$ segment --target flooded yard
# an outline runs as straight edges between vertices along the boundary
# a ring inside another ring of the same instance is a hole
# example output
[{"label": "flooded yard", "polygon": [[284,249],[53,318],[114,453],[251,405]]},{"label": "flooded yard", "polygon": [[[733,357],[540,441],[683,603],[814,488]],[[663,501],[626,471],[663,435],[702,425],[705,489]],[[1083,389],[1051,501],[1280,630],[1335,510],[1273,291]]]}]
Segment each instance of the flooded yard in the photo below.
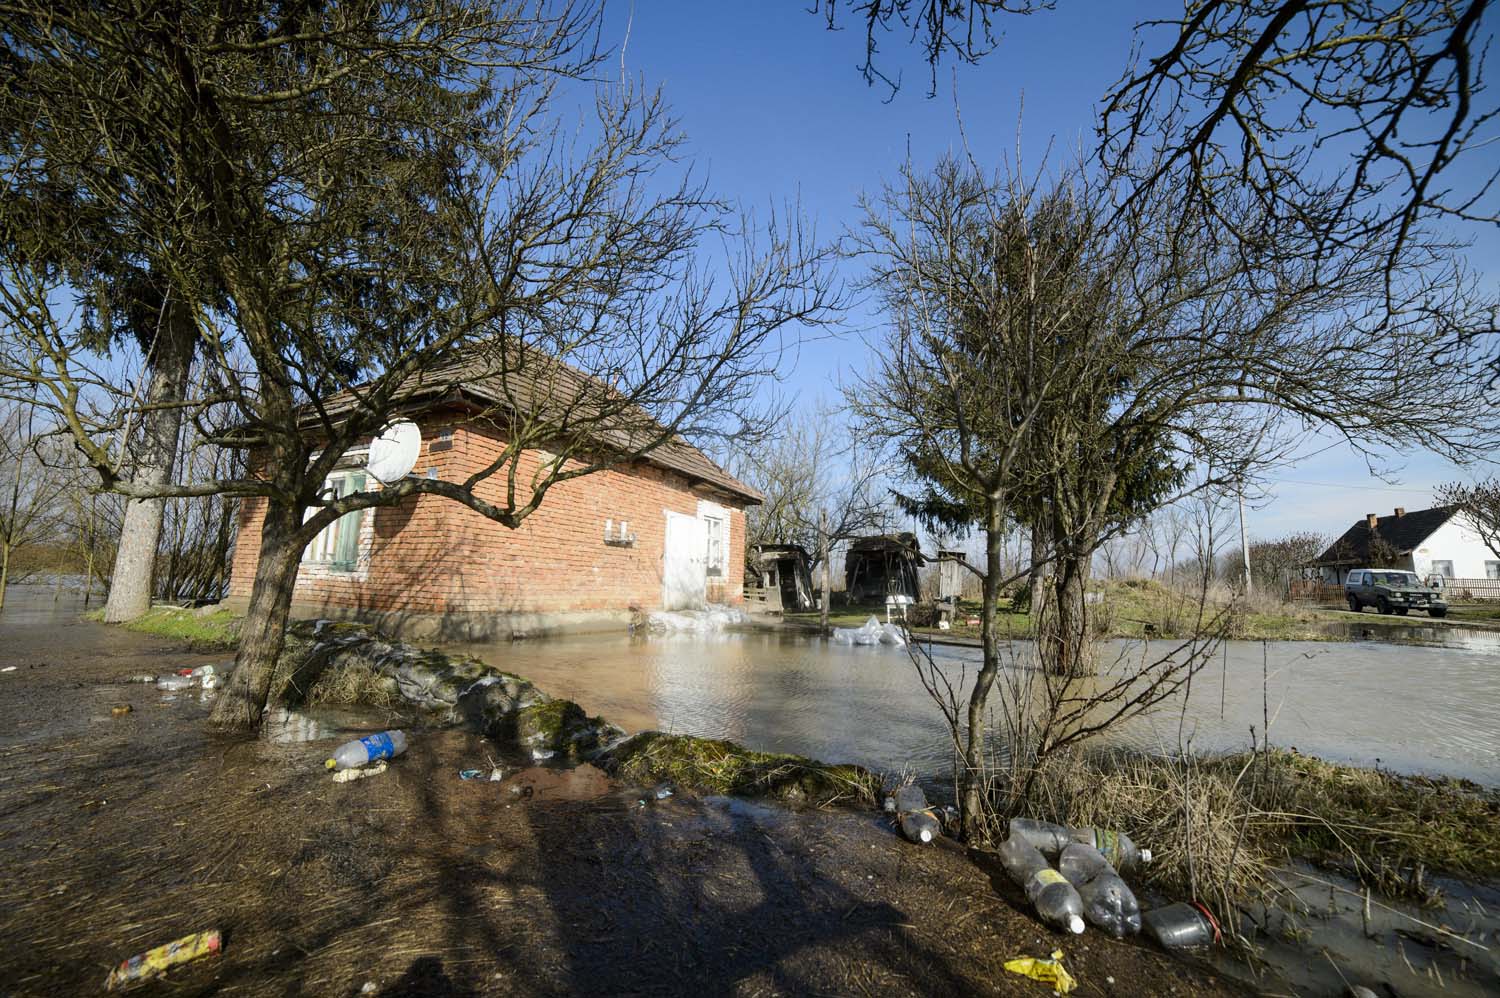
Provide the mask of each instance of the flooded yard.
[{"label": "flooded yard", "polygon": [[[17,597],[0,619],[0,720],[0,930],[8,944],[0,960],[0,995],[98,994],[111,967],[125,957],[194,931],[220,930],[223,955],[178,968],[146,994],[525,996],[596,993],[752,995],[829,993],[1034,995],[1037,987],[1000,966],[1016,952],[1045,953],[1052,942],[1008,884],[999,887],[954,844],[920,850],[905,844],[878,813],[790,809],[682,791],[660,802],[594,768],[542,769],[502,755],[503,781],[462,781],[460,769],[488,765],[499,748],[468,729],[410,727],[412,747],[377,778],[335,785],[321,763],[342,738],[413,720],[379,711],[278,715],[263,738],[213,738],[204,724],[210,704],[127,681],[134,672],[162,672],[204,661],[160,639],[81,621],[66,601]],[[1140,944],[1093,935],[1069,944],[1068,967],[1097,990],[1115,980],[1131,994],[1238,995],[1242,990]]]},{"label": "flooded yard", "polygon": [[[925,776],[947,773],[951,754],[940,717],[918,680],[908,652],[900,648],[839,646],[801,634],[756,632],[708,635],[610,636],[452,647],[516,672],[632,730],[651,728],[731,739],[762,750],[798,753],[827,761],[856,762],[887,773],[909,763]],[[1500,777],[1500,634],[1469,632],[1445,647],[1363,641],[1327,642],[1231,643],[1194,679],[1190,697],[1165,705],[1109,737],[1138,748],[1176,747],[1179,732],[1200,751],[1249,748],[1251,726],[1261,732],[1268,717],[1271,743],[1328,759],[1415,773],[1452,775],[1495,786]],[[974,675],[977,649],[938,646],[931,652],[951,675]],[[1100,657],[1106,663],[1119,654],[1141,654],[1140,646],[1112,642]],[[1168,643],[1152,644],[1155,655]]]}]

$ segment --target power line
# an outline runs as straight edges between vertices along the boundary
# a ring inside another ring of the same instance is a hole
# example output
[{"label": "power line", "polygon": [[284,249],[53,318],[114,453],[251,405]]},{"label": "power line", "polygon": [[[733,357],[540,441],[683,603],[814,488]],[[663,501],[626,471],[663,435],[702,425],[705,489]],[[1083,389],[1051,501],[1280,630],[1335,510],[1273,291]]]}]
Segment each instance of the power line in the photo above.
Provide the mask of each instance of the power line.
[{"label": "power line", "polygon": [[1334,488],[1372,491],[1407,494],[1429,493],[1431,489],[1382,487],[1363,485],[1355,485],[1340,483],[1332,483],[1285,479],[1272,480],[1269,484],[1290,484]]}]

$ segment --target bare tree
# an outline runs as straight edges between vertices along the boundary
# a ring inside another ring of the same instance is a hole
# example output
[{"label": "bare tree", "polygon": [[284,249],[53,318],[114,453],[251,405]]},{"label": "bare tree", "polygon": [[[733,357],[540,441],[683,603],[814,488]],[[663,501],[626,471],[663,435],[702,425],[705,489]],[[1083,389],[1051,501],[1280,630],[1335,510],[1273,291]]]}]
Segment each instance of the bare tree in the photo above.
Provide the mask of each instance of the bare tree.
[{"label": "bare tree", "polygon": [[1457,506],[1488,549],[1500,559],[1500,479],[1494,476],[1471,483],[1453,482],[1438,486],[1436,497],[1440,504]]},{"label": "bare tree", "polygon": [[110,581],[117,540],[120,535],[124,504],[123,496],[90,488],[92,474],[86,468],[79,474],[75,485],[64,496],[65,529],[73,566],[84,578],[84,606],[92,602],[96,582],[107,592]]},{"label": "bare tree", "polygon": [[0,610],[4,609],[6,588],[12,580],[12,559],[18,549],[46,544],[60,547],[63,538],[61,508],[64,497],[78,489],[77,468],[58,467],[58,438],[48,433],[54,428],[39,422],[36,407],[19,402],[9,402],[0,407]]},{"label": "bare tree", "polygon": [[[753,421],[752,398],[788,334],[825,320],[838,300],[811,235],[793,212],[764,224],[740,219],[688,177],[667,177],[681,139],[661,98],[626,83],[596,86],[587,141],[557,127],[565,83],[594,80],[604,55],[594,47],[597,11],[568,4],[466,0],[449,4],[334,5],[283,11],[282,5],[190,6],[187,16],[136,18],[93,5],[12,26],[47,72],[92,79],[98,113],[76,127],[100,129],[101,165],[91,181],[124,206],[122,219],[136,239],[163,237],[173,285],[191,288],[184,300],[218,302],[199,314],[203,376],[181,404],[203,443],[243,451],[249,458],[213,480],[148,486],[131,479],[117,443],[122,428],[163,404],[120,394],[110,365],[52,311],[63,279],[16,251],[7,254],[0,305],[10,325],[2,372],[41,391],[105,486],[131,498],[214,495],[260,498],[264,513],[258,562],[235,668],[213,710],[217,726],[254,728],[266,706],[302,549],[341,515],[426,494],[457,501],[510,528],[524,522],[556,484],[637,460],[682,438],[731,438]],[[461,398],[506,445],[490,464],[459,482],[417,478],[335,497],[325,483],[343,454],[419,399]],[[109,157],[165,157],[177,179],[170,213],[118,179],[146,173]],[[112,145],[108,124],[124,116],[140,131],[133,145]],[[6,198],[10,224],[25,224],[37,205]],[[727,248],[724,260],[709,256],[710,239]],[[135,89],[107,85],[120,77],[141,81]]]},{"label": "bare tree", "polygon": [[[1394,272],[1410,235],[1434,221],[1497,224],[1500,214],[1494,188],[1499,171],[1486,151],[1500,135],[1500,109],[1484,85],[1492,29],[1485,18],[1491,0],[1414,0],[1393,5],[1375,0],[1201,0],[1184,4],[1181,16],[1143,20],[1136,27],[1133,52],[1138,59],[1106,95],[1099,127],[1101,160],[1134,183],[1133,199],[1162,185],[1175,186],[1255,253],[1266,233],[1240,226],[1242,202],[1249,197],[1315,255],[1336,256],[1346,246],[1380,238]],[[878,38],[895,30],[907,31],[931,69],[931,90],[935,92],[938,66],[946,59],[972,64],[994,50],[997,18],[1053,6],[1021,0],[945,0],[916,4],[900,0],[824,0],[813,6],[833,29],[844,14],[864,24],[865,56],[860,73],[895,90],[900,81],[877,67]]]},{"label": "bare tree", "polygon": [[838,30],[844,16],[861,23],[864,30],[865,58],[859,69],[867,84],[883,83],[893,95],[900,87],[900,73],[892,77],[879,61],[879,37],[892,32],[907,32],[911,43],[919,44],[930,70],[929,95],[936,92],[938,66],[946,55],[972,65],[995,48],[998,40],[996,20],[1003,15],[1029,14],[1054,7],[1054,0],[817,0],[812,9],[821,13],[829,30]]},{"label": "bare tree", "polygon": [[[89,54],[109,64],[96,73],[58,72],[51,40],[68,35],[67,21],[51,4],[19,3],[7,8],[4,33],[8,56],[5,88],[0,93],[0,121],[8,195],[28,207],[0,217],[0,242],[32,266],[66,275],[80,305],[80,340],[101,351],[138,351],[142,363],[131,387],[145,402],[121,432],[121,444],[130,456],[121,473],[149,487],[169,483],[184,412],[182,402],[198,336],[197,310],[214,303],[187,296],[213,287],[199,271],[191,282],[172,276],[194,262],[173,248],[169,220],[193,208],[181,199],[171,157],[153,155],[151,133],[142,119],[167,108],[152,101],[152,86],[135,87],[138,67],[114,61],[108,48]],[[166,502],[161,497],[138,496],[126,500],[104,617],[111,622],[133,619],[149,607],[154,566]],[[150,30],[152,18],[127,4],[98,6],[98,13]],[[125,113],[117,106],[122,89],[141,102]],[[112,115],[90,127],[78,127],[104,110]],[[150,213],[131,213],[131,198]]]},{"label": "bare tree", "polygon": [[[1198,492],[1228,488],[1288,451],[1304,426],[1324,425],[1364,448],[1381,441],[1425,444],[1464,460],[1471,444],[1495,438],[1496,416],[1477,372],[1485,359],[1464,334],[1487,321],[1493,304],[1452,270],[1424,268],[1430,244],[1408,241],[1414,269],[1403,294],[1446,302],[1442,324],[1415,313],[1396,335],[1371,335],[1390,326],[1385,248],[1371,243],[1330,269],[1279,247],[1248,270],[1242,246],[1217,238],[1211,222],[1165,188],[1137,201],[1122,222],[1117,194],[1134,189],[1080,167],[1051,187],[1010,172],[990,181],[971,166],[948,160],[926,175],[907,167],[902,182],[871,206],[857,247],[869,255],[889,324],[888,340],[868,389],[849,394],[856,411],[888,428],[919,491],[919,505],[938,519],[977,523],[990,539],[984,601],[985,659],[970,695],[961,787],[982,762],[982,714],[998,668],[993,608],[1002,584],[998,545],[1008,516],[1046,523],[1055,607],[1040,616],[1056,630],[1040,634],[1045,667],[1069,676],[1089,669],[1091,641],[1084,587],[1097,549],[1155,506]],[[1436,428],[1426,415],[1437,410],[1447,417]]]},{"label": "bare tree", "polygon": [[788,416],[781,426],[782,434],[751,449],[736,446],[730,457],[730,466],[741,479],[765,495],[764,503],[747,511],[748,544],[796,543],[812,554],[814,569],[823,568],[825,610],[832,566],[827,563],[828,550],[849,539],[882,529],[891,514],[880,482],[885,472],[879,452],[866,446],[838,423],[835,413],[822,408]]},{"label": "bare tree", "polygon": [[[1108,93],[1100,129],[1104,160],[1136,181],[1136,197],[1162,183],[1178,187],[1213,220],[1253,248],[1265,235],[1238,226],[1239,205],[1248,197],[1309,255],[1337,258],[1345,249],[1379,241],[1394,280],[1410,240],[1434,222],[1497,223],[1500,213],[1494,194],[1497,170],[1488,149],[1500,134],[1499,109],[1483,87],[1490,37],[1483,18],[1489,0],[1417,0],[1394,5],[1373,0],[1209,0],[1186,5],[1181,18],[1147,21],[1138,27],[1138,43],[1147,56]],[[1151,55],[1149,41],[1159,32],[1170,39],[1164,50]],[[1154,149],[1161,154],[1142,164],[1142,149]]]},{"label": "bare tree", "polygon": [[1319,532],[1301,531],[1266,540],[1252,540],[1249,551],[1253,583],[1262,592],[1285,593],[1287,583],[1295,571],[1319,556],[1327,546],[1329,540]]}]

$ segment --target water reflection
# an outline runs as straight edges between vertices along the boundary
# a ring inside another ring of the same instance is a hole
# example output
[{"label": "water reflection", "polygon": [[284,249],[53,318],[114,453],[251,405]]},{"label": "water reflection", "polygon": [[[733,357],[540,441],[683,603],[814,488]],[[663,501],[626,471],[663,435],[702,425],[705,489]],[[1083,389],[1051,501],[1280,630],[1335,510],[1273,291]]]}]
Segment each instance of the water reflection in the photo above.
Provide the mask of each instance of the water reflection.
[{"label": "water reflection", "polygon": [[[922,687],[907,652],[897,648],[836,646],[798,634],[753,633],[656,637],[593,636],[533,643],[463,646],[459,649],[526,676],[551,693],[566,696],[632,730],[651,728],[733,739],[757,748],[859,763],[889,772],[908,762],[930,776],[947,772],[952,751],[937,711]],[[1421,647],[1368,642],[1229,643],[1193,681],[1191,697],[1178,697],[1110,735],[1116,741],[1152,749],[1177,745],[1179,737],[1204,750],[1244,749],[1269,718],[1271,742],[1327,758],[1406,771],[1448,774],[1500,784],[1500,693],[1493,679],[1499,658],[1491,647]],[[971,680],[979,659],[975,649],[938,647],[933,654],[950,676]],[[1106,663],[1121,652],[1139,654],[1139,647],[1112,643],[1101,650]]]}]

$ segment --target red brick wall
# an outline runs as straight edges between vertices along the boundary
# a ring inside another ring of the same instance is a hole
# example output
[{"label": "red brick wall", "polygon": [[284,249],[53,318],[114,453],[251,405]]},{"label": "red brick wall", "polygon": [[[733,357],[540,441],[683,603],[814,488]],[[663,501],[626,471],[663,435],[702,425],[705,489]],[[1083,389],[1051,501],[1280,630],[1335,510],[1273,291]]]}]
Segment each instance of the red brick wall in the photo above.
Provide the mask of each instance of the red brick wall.
[{"label": "red brick wall", "polygon": [[[305,565],[299,574],[294,599],[299,604],[325,605],[381,612],[545,612],[660,607],[665,509],[697,516],[700,499],[714,502],[730,511],[725,580],[709,580],[709,600],[738,603],[742,598],[745,528],[743,506],[721,497],[711,497],[671,472],[645,465],[626,471],[603,471],[551,487],[536,510],[514,531],[456,502],[435,496],[416,496],[397,507],[364,511],[359,561],[352,573]],[[423,447],[413,473],[424,476],[433,467],[440,478],[457,481],[488,464],[498,452],[499,440],[481,428],[430,419],[423,423]],[[230,599],[247,599],[253,581],[264,499],[243,502],[230,588]],[[626,521],[637,542],[631,547],[608,546],[603,541],[605,520]],[[498,503],[504,498],[504,472],[478,485],[479,497]],[[520,495],[540,461],[539,455],[527,453],[516,483]],[[446,426],[454,430],[450,442],[439,442],[438,431]]]}]

